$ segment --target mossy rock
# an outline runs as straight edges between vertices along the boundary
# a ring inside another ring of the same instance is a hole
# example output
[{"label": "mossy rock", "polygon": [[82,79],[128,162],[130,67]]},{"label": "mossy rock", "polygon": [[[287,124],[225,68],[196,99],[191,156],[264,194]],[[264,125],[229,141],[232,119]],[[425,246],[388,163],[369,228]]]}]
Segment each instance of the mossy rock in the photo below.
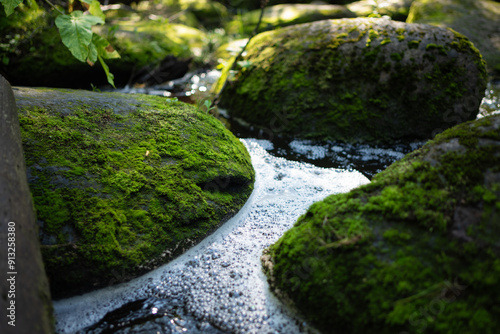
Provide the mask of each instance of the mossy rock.
[{"label": "mossy rock", "polygon": [[166,19],[150,20],[140,20],[140,15],[132,15],[126,20],[112,21],[101,30],[101,34],[105,36],[110,33],[109,29],[113,30],[109,39],[110,43],[115,47],[120,54],[121,58],[108,61],[111,70],[116,72],[125,74],[122,79],[129,79],[133,68],[137,70],[145,66],[156,65],[167,56],[172,55],[178,57],[185,58],[201,54],[206,34],[198,29],[181,24],[171,23]]},{"label": "mossy rock", "polygon": [[483,56],[491,73],[500,79],[500,3],[488,0],[438,0],[434,1],[424,0],[415,0],[412,6],[408,17],[407,22],[412,23],[424,23],[444,27],[449,27],[463,34],[469,38],[479,50]]},{"label": "mossy rock", "polygon": [[217,49],[214,53],[214,57],[216,57],[220,63],[224,63],[225,66],[232,58],[238,55],[248,42],[248,38],[242,39],[232,40],[224,44],[217,48]]},{"label": "mossy rock", "polygon": [[[305,23],[321,20],[341,18],[352,18],[357,16],[344,6],[340,5],[297,4],[280,4],[271,6],[265,8],[261,23],[259,28],[259,32],[273,29],[277,27],[282,27],[296,24]],[[244,14],[239,17],[237,17],[226,26],[226,30],[230,33],[238,33],[244,35],[250,35],[255,28],[259,20],[261,10],[259,9]]]},{"label": "mossy rock", "polygon": [[196,243],[238,211],[253,190],[254,173],[248,153],[241,142],[235,137],[215,118],[189,105],[160,97],[66,90],[15,88],[29,182],[40,226],[43,256],[54,298],[69,295],[128,279],[171,259]]},{"label": "mossy rock", "polygon": [[[262,2],[261,0],[217,0],[219,1],[228,7],[230,11],[238,11],[242,10],[246,11],[251,10],[255,10],[261,8]],[[305,4],[313,3],[315,2],[323,4],[325,3],[328,4],[344,5],[353,2],[353,0],[333,0],[325,1],[303,0],[269,0],[266,4],[270,6],[281,4],[298,4],[296,3]]]},{"label": "mossy rock", "polygon": [[188,10],[193,13],[198,20],[207,28],[216,28],[221,26],[229,17],[229,13],[226,7],[220,3],[215,1],[207,0],[185,0],[188,6]]},{"label": "mossy rock", "polygon": [[[57,12],[43,8],[33,1],[28,5],[23,5],[15,11],[12,17],[6,18],[4,13],[0,10],[0,72],[14,85],[84,88],[89,89],[92,84],[98,86],[107,85],[106,74],[99,63],[91,67],[86,63],[78,61],[62,43],[58,30],[54,23]],[[134,72],[145,66],[153,67],[169,55],[186,58],[201,54],[206,34],[200,30],[181,24],[171,23],[165,18],[158,16],[153,20],[134,12],[128,12],[126,16],[107,21],[107,25],[94,27],[95,31],[108,39],[113,47],[119,52],[122,58],[106,60],[110,70],[114,74],[116,86],[125,86]]]},{"label": "mossy rock", "polygon": [[459,125],[444,132],[421,148],[374,177],[371,183],[345,194],[333,195],[312,205],[308,210],[283,237],[269,247],[262,260],[274,291],[297,308],[318,328],[328,333],[421,333],[425,330],[430,333],[495,333],[500,325],[500,178],[500,116],[496,115]]},{"label": "mossy rock", "polygon": [[382,16],[386,15],[390,17],[391,19],[401,21],[405,21],[409,13],[411,4],[415,0],[380,0],[376,1],[370,0],[362,0],[360,1],[353,2],[347,5],[347,8],[353,12],[360,17],[365,17],[374,15],[378,15]]},{"label": "mossy rock", "polygon": [[376,18],[358,18],[352,19],[326,20],[283,28],[259,34],[251,40],[246,50],[246,55],[239,59],[234,72],[229,72],[230,65],[226,67],[215,90],[221,90],[223,81],[228,78],[220,97],[220,106],[227,109],[234,118],[239,118],[257,127],[282,136],[336,140],[348,142],[392,142],[396,140],[429,139],[436,133],[462,122],[474,119],[485,92],[487,76],[481,55],[466,37],[451,30],[420,24],[412,24]]},{"label": "mossy rock", "polygon": [[151,15],[161,16],[168,19],[173,23],[181,23],[196,28],[200,28],[204,27],[210,29],[220,27],[229,18],[229,14],[227,8],[219,2],[208,0],[173,0],[147,1],[141,1],[131,7],[143,14],[148,14],[144,17]]}]

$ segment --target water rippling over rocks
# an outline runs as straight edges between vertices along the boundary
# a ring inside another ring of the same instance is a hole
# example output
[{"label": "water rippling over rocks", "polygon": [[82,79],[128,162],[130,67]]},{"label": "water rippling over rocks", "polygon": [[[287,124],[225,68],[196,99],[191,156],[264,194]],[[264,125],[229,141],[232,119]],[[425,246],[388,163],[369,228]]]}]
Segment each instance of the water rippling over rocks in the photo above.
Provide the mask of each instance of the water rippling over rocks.
[{"label": "water rippling over rocks", "polygon": [[317,167],[310,164],[292,161],[270,155],[262,146],[269,147],[269,142],[252,139],[243,139],[251,155],[253,164],[257,174],[254,192],[240,212],[217,231],[195,247],[173,261],[144,276],[130,282],[69,299],[54,302],[58,333],[225,333],[301,333],[308,327],[271,294],[265,276],[261,270],[260,259],[263,250],[278,239],[312,203],[334,193],[346,192],[369,181],[366,177],[356,171]]}]

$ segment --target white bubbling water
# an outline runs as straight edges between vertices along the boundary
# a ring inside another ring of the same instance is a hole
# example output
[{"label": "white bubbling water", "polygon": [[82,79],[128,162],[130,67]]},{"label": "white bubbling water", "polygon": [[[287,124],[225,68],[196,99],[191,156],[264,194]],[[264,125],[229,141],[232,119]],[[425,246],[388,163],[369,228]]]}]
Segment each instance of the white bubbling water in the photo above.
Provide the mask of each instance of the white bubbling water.
[{"label": "white bubbling water", "polygon": [[485,97],[483,98],[477,118],[479,119],[483,117],[500,113],[500,84],[498,81],[496,84],[489,82],[486,89],[485,93]]},{"label": "white bubbling water", "polygon": [[[127,303],[145,298],[155,298],[168,301],[165,305],[183,304],[181,308],[192,320],[166,319],[155,319],[161,332],[186,332],[190,321],[197,323],[196,327],[191,326],[189,332],[203,331],[204,326],[239,333],[301,333],[301,326],[290,313],[271,293],[260,263],[262,251],[277,240],[311,204],[331,194],[346,192],[370,181],[359,172],[317,167],[310,164],[292,161],[270,155],[263,147],[273,147],[270,143],[262,140],[244,139],[244,143],[250,153],[256,173],[256,181],[253,193],[239,213],[206,239],[176,259],[152,272],[130,282],[64,300],[54,302],[57,333],[73,333],[97,322],[107,313]],[[149,312],[156,315],[160,306],[151,306]],[[134,328],[130,326],[129,331],[134,333]]]}]

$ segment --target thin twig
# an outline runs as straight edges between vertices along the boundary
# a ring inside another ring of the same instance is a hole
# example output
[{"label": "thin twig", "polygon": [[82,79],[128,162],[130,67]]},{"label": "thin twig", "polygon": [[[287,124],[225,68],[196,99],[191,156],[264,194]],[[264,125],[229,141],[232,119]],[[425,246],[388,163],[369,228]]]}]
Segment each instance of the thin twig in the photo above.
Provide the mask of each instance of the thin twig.
[{"label": "thin twig", "polygon": [[[260,27],[261,22],[264,14],[264,11],[266,7],[268,2],[267,0],[263,0],[262,2],[260,15],[258,21],[247,42],[241,50],[239,54],[234,58],[234,62],[232,63],[228,73],[234,68],[237,63],[237,60],[242,56],[245,51],[251,40],[257,33]],[[226,85],[228,81],[228,80],[229,75],[224,82],[221,88],[215,97],[210,107],[212,107],[210,108],[216,107],[219,102],[220,96]]]},{"label": "thin twig", "polygon": [[45,0],[45,2],[49,4],[52,8],[58,11],[61,15],[65,15],[66,14],[59,9],[52,3],[48,0]]}]

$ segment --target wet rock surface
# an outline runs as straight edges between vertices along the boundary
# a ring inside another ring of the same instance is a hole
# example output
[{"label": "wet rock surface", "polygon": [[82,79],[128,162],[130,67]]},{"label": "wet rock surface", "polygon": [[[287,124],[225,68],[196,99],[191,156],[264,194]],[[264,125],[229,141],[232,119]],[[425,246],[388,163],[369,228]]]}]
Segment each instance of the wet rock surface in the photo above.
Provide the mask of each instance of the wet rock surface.
[{"label": "wet rock surface", "polygon": [[227,109],[230,115],[258,128],[285,136],[312,139],[372,143],[392,143],[397,140],[428,139],[444,129],[475,118],[486,86],[486,71],[480,54],[465,37],[450,30],[421,24],[409,24],[383,19],[358,18],[353,19],[325,20],[283,28],[259,34],[252,39],[246,49],[246,55],[239,59],[234,72],[229,73],[229,66],[223,73],[216,89],[222,89],[221,81],[228,79],[220,98],[220,106]]},{"label": "wet rock surface", "polygon": [[494,332],[498,326],[499,312],[495,306],[499,300],[497,292],[500,288],[499,272],[500,188],[500,115],[494,115],[453,127],[375,176],[371,183],[345,194],[333,195],[313,204],[291,229],[264,253],[263,264],[276,294],[306,315],[309,321],[325,332],[335,327],[341,332],[358,333],[374,332],[379,333],[420,333],[425,330],[435,333],[457,333]]},{"label": "wet rock surface", "polygon": [[55,302],[58,333],[69,333],[85,327],[86,333],[103,333],[111,331],[119,333],[132,333],[150,332],[169,333],[173,332],[210,333],[230,332],[237,333],[297,333],[302,331],[304,325],[282,306],[270,292],[259,261],[263,249],[278,239],[310,204],[332,193],[344,192],[369,181],[359,173],[333,169],[326,169],[271,156],[259,144],[269,148],[269,141],[243,140],[250,153],[257,174],[254,192],[240,212],[212,235],[178,259],[139,279],[122,285],[82,296]]}]

